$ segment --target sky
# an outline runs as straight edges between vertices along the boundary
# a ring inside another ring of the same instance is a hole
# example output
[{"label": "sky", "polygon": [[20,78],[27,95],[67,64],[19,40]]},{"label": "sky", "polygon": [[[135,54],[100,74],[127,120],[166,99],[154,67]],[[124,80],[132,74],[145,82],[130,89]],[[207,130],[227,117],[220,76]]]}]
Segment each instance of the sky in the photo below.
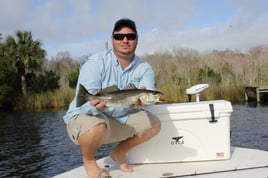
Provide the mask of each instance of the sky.
[{"label": "sky", "polygon": [[106,41],[111,49],[111,33],[115,22],[121,18],[130,18],[136,22],[139,38],[138,45],[136,53],[139,55],[148,54],[161,50],[161,51],[183,48],[192,49],[201,52],[206,52],[214,50],[224,50],[228,49],[242,52],[246,52],[250,49],[260,45],[268,45],[268,0],[0,0],[0,32],[2,35],[2,41],[9,35],[16,37],[16,30],[31,31],[34,40],[39,40],[47,53],[47,58],[56,57],[58,53],[67,52],[73,57],[79,57],[96,53],[104,50]]}]

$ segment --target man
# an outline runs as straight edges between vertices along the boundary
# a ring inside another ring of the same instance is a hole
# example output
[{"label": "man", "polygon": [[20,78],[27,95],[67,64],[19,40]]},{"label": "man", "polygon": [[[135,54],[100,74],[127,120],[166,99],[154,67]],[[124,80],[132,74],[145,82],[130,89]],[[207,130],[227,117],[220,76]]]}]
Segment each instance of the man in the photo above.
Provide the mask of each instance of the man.
[{"label": "man", "polygon": [[110,157],[119,163],[121,170],[125,172],[133,172],[132,168],[128,166],[126,158],[126,153],[135,146],[146,141],[154,136],[160,131],[161,125],[160,120],[152,114],[142,110],[131,112],[126,108],[114,108],[106,107],[106,104],[97,99],[92,100],[76,108],[76,98],[79,91],[79,84],[83,85],[91,94],[95,94],[105,88],[115,85],[121,90],[128,85],[133,84],[138,88],[142,89],[155,90],[155,85],[154,72],[149,64],[139,57],[134,54],[138,43],[138,34],[136,28],[135,22],[129,19],[120,19],[115,23],[111,39],[113,48],[111,50],[91,56],[81,67],[76,90],[76,95],[63,119],[67,124],[67,130],[70,137],[73,142],[80,145],[81,150],[83,157],[83,162],[87,173],[90,178],[101,177],[109,177],[108,173],[103,171],[97,164],[94,155],[97,149],[103,144],[122,141],[110,152]]}]

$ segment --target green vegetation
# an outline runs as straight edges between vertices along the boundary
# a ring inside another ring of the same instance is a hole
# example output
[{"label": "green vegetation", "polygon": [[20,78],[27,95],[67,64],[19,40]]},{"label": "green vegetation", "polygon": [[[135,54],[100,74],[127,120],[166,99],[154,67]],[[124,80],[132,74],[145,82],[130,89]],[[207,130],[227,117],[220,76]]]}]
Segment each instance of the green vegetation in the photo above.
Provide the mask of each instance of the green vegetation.
[{"label": "green vegetation", "polygon": [[68,88],[64,89],[59,89],[52,92],[53,91],[49,91],[42,93],[37,93],[29,95],[26,99],[21,99],[23,98],[18,99],[17,104],[15,109],[24,110],[38,110],[52,108],[67,108],[69,105],[74,96],[74,89]]},{"label": "green vegetation", "polygon": [[[33,40],[31,32],[23,31],[17,31],[16,37],[8,36],[4,43],[1,36],[0,43],[0,66],[1,70],[0,75],[0,108],[8,109],[12,109],[18,105],[29,105],[24,103],[30,98],[35,94],[47,91],[52,91],[59,88],[58,81],[60,77],[53,71],[48,71],[43,68],[45,60],[44,58],[46,54],[45,50],[41,48],[41,42],[37,40]],[[17,102],[20,101],[21,103]]]},{"label": "green vegetation", "polygon": [[[167,103],[189,101],[185,90],[195,84],[203,83],[207,83],[211,86],[201,94],[200,99],[205,100],[224,99],[233,102],[244,102],[244,86],[255,85],[268,85],[268,46],[258,46],[244,53],[237,51],[226,50],[224,51],[211,51],[204,53],[200,53],[194,50],[182,48],[169,51],[163,51],[159,50],[152,54],[147,54],[142,57],[148,61],[152,66],[155,72],[157,89],[163,92]],[[0,41],[0,108],[31,109],[58,108],[67,108],[73,98],[79,72],[79,65],[81,60],[73,59],[68,52],[59,52],[57,56],[50,59],[45,59],[45,50],[41,48],[41,42],[32,38],[31,32],[18,31],[15,38],[10,36],[3,42],[1,36]],[[87,59],[85,55],[82,60]]]},{"label": "green vegetation", "polygon": [[28,96],[27,95],[27,85],[26,74],[30,72],[34,72],[34,71],[39,69],[43,62],[46,53],[44,49],[41,48],[41,42],[36,40],[33,40],[32,37],[31,32],[24,31],[17,31],[16,36],[18,38],[11,37],[13,36],[8,36],[3,48],[4,56],[4,57],[8,57],[12,61],[13,65],[15,64],[16,71],[20,80],[21,87],[21,91],[24,97]]},{"label": "green vegetation", "polygon": [[[230,101],[234,103],[240,103],[244,102],[244,91],[243,86],[231,86],[217,85],[213,85],[215,86],[211,86],[203,92],[200,96],[200,100],[213,100],[218,99],[216,100],[222,99]],[[192,86],[162,86],[157,88],[165,94],[165,103],[184,102],[188,102],[188,97],[186,94],[186,89],[190,87]],[[192,101],[195,101],[195,96],[192,96]]]},{"label": "green vegetation", "polygon": [[174,49],[171,51],[159,51],[153,54],[144,56],[153,67],[156,75],[157,88],[165,93],[166,98],[166,102],[184,102],[188,100],[185,89],[199,83],[207,83],[211,86],[201,95],[200,99],[204,100],[225,99],[234,102],[244,102],[244,87],[251,85],[268,85],[268,46],[259,46],[249,50],[247,53],[243,53],[236,51],[227,50],[223,51],[214,51],[201,54],[194,50],[188,49]]}]

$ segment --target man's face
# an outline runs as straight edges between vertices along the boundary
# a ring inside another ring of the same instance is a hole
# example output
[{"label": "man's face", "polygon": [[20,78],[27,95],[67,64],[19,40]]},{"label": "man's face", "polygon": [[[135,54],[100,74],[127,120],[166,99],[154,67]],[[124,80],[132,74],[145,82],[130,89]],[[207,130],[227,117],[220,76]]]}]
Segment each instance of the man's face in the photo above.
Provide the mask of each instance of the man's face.
[{"label": "man's face", "polygon": [[[131,54],[134,54],[137,44],[138,39],[138,35],[130,28],[128,27],[124,27],[118,31],[116,31],[113,33],[112,42],[113,48],[116,54],[123,56]],[[135,36],[136,34],[136,38]]]}]

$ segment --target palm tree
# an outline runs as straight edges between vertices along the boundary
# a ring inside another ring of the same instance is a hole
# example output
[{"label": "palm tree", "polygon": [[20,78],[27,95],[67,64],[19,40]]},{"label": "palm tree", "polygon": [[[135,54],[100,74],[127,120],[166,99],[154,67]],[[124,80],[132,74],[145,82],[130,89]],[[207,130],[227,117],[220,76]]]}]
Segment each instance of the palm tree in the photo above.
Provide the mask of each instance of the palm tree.
[{"label": "palm tree", "polygon": [[24,97],[28,96],[27,95],[27,88],[26,75],[28,72],[32,72],[40,68],[44,60],[45,54],[46,56],[46,52],[45,50],[41,48],[41,42],[37,40],[33,40],[31,32],[27,31],[17,31],[16,36],[18,38],[13,38],[12,36],[8,36],[6,42],[7,47],[6,50],[8,56],[14,61],[15,65],[16,68],[21,81],[21,91]]}]

